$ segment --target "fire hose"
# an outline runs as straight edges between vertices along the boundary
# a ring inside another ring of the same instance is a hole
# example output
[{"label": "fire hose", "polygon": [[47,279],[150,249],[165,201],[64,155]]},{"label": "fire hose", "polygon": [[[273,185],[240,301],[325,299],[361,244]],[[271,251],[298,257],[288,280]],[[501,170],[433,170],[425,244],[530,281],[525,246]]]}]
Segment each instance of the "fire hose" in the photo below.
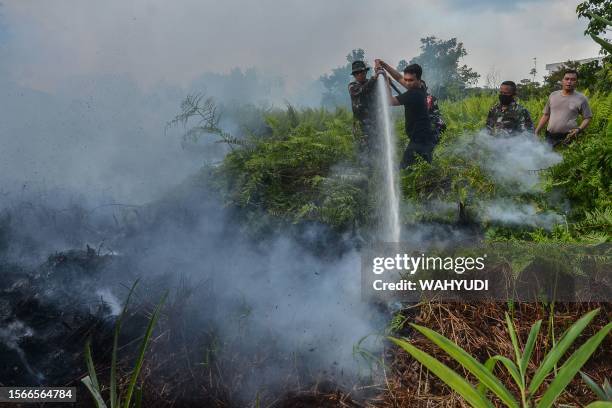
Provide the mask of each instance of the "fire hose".
[{"label": "fire hose", "polygon": [[379,68],[377,71],[378,74],[386,75],[389,80],[389,86],[399,94],[403,94],[402,93],[398,88],[393,79],[388,76],[383,68]]}]

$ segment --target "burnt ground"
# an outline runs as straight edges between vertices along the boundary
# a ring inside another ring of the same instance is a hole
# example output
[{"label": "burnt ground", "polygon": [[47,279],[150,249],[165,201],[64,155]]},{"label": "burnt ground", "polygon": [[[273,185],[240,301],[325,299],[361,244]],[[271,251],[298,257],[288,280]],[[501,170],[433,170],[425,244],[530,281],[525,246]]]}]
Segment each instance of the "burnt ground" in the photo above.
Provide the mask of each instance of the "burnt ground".
[{"label": "burnt ground", "polygon": [[3,264],[1,273],[3,278],[0,282],[0,354],[3,363],[0,367],[0,382],[3,386],[24,385],[34,386],[43,384],[51,386],[60,385],[72,378],[77,378],[81,373],[80,364],[84,338],[92,336],[95,346],[99,346],[107,341],[113,325],[110,306],[96,295],[97,271],[110,261],[110,257],[98,256],[92,248],[82,251],[72,251],[51,255],[46,262],[34,271],[26,271],[15,265]]},{"label": "burnt ground", "polygon": [[[254,406],[282,408],[289,407],[461,407],[466,406],[457,395],[403,351],[388,344],[382,357],[385,365],[374,369],[375,375],[350,384],[339,384],[334,373],[313,373],[300,366],[300,360],[308,360],[308,355],[298,356],[294,373],[288,375],[281,389],[263,392],[247,400],[236,397],[245,381],[245,373],[256,374],[259,362],[278,359],[273,345],[259,345],[256,353],[246,355],[238,339],[226,343],[223,358],[216,352],[219,346],[213,325],[202,325],[199,330],[191,330],[188,300],[197,288],[184,284],[167,303],[153,338],[141,376],[144,386],[144,407],[231,407]],[[108,385],[111,344],[116,313],[98,291],[101,284],[100,272],[123,260],[115,256],[100,254],[90,248],[55,254],[33,271],[9,264],[2,264],[0,287],[0,386],[78,386],[79,401],[75,406],[88,407],[94,404],[79,380],[86,375],[83,354],[85,339],[90,338],[100,382]],[[404,311],[406,319],[439,331],[482,361],[494,353],[512,357],[512,350],[503,319],[509,305],[501,303],[432,303]],[[138,296],[124,324],[120,341],[120,386],[126,385],[140,338],[154,304],[149,299],[159,299],[164,282],[148,282],[140,291],[148,296]],[[600,314],[577,341],[577,346],[611,320],[612,308],[609,304],[568,303],[555,305],[554,324],[556,338],[581,315],[597,307],[601,308]],[[540,318],[545,322],[528,372],[533,372],[551,345],[545,333],[551,314],[548,306],[531,304],[516,304],[513,311],[520,338],[524,341],[532,324]],[[612,376],[612,339],[608,337],[582,369],[599,383]],[[594,395],[577,376],[559,402],[582,406],[594,400]],[[461,373],[462,369],[426,339],[404,329],[395,335],[408,335],[411,343],[433,355]],[[511,380],[501,369],[497,373],[509,389],[514,390]],[[45,404],[50,407],[63,405]]]}]

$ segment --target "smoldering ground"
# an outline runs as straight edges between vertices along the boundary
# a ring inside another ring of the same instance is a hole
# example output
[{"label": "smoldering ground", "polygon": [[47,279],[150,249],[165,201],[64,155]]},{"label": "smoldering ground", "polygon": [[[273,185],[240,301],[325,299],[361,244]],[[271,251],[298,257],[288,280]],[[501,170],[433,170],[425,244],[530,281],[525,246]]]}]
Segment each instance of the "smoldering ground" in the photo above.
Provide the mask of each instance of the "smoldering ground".
[{"label": "smoldering ground", "polygon": [[[84,361],[78,355],[88,334],[95,333],[94,352],[108,350],[108,332],[133,280],[142,277],[136,303],[154,303],[163,293],[156,284],[171,288],[170,299],[180,298],[177,288],[194,288],[182,316],[166,315],[161,320],[185,319],[182,329],[200,338],[188,355],[200,365],[205,357],[220,363],[229,379],[225,391],[231,401],[252,401],[257,393],[276,393],[326,372],[336,382],[350,384],[355,378],[357,361],[351,355],[357,340],[378,330],[379,316],[359,299],[359,258],[344,238],[317,224],[295,233],[279,227],[268,240],[255,244],[236,220],[238,215],[223,207],[212,190],[188,177],[200,169],[204,161],[218,162],[224,155],[223,146],[203,138],[197,151],[181,147],[179,130],[164,133],[164,124],[175,115],[185,91],[163,86],[144,92],[126,77],[90,77],[64,84],[55,92],[37,92],[4,80],[5,92],[0,98],[2,151],[0,230],[0,256],[3,276],[1,318],[7,325],[0,338],[9,352],[23,353],[23,358],[5,360],[7,367],[24,370],[23,376],[12,376],[34,384],[73,381],[76,370],[84,374]],[[270,96],[252,82],[254,73],[249,72],[253,98]],[[220,121],[224,129],[241,129],[227,114]],[[47,316],[48,324],[39,324],[27,311]],[[66,344],[66,324],[72,328],[70,344]],[[73,364],[72,370],[64,371],[55,368]],[[242,92],[242,102],[255,101]],[[140,324],[133,331],[124,326],[134,339]],[[31,303],[33,307],[23,307],[22,299]],[[85,324],[90,318],[97,330]],[[237,352],[241,361],[231,359]],[[177,347],[185,344],[172,340]]]},{"label": "smoldering ground", "polygon": [[[163,294],[158,285],[170,288],[174,304],[184,293],[177,290],[181,285],[189,287],[190,296],[179,316],[169,310],[161,321],[179,320],[185,322],[181,327],[190,338],[202,336],[190,356],[211,359],[224,368],[222,375],[232,379],[225,385],[230,401],[245,403],[259,396],[277,395],[318,378],[333,379],[334,383],[350,387],[356,379],[359,362],[353,354],[353,347],[362,337],[380,331],[384,318],[360,298],[358,253],[324,227],[314,225],[299,231],[280,231],[255,245],[239,224],[232,221],[235,215],[223,208],[216,198],[194,178],[175,189],[165,198],[137,209],[130,207],[92,211],[76,205],[56,213],[54,222],[46,223],[40,215],[54,213],[48,207],[53,203],[40,201],[22,209],[16,204],[4,214],[3,236],[19,238],[3,248],[3,260],[13,262],[26,259],[27,245],[31,244],[28,265],[34,265],[33,258],[89,244],[109,260],[96,271],[71,275],[69,279],[51,283],[38,295],[42,302],[66,306],[66,299],[59,301],[58,296],[69,297],[71,302],[85,309],[104,303],[108,307],[101,316],[110,322],[117,311],[117,299],[126,298],[126,288],[138,277],[143,277],[143,287],[154,288],[136,292],[139,299],[153,302]],[[31,337],[50,337],[29,328],[20,320],[3,317],[19,325],[2,339],[10,339],[12,349],[16,350]],[[338,241],[323,254],[315,249],[327,236]],[[23,364],[30,364],[32,372],[40,372],[45,379],[48,375],[25,355]],[[56,365],[66,364],[64,353],[59,353]],[[177,348],[186,346],[178,338],[172,341]],[[379,344],[366,344],[374,351]],[[241,356],[240,362],[233,359],[236,354]],[[32,220],[22,221],[35,214]],[[329,256],[336,251],[341,255]]]},{"label": "smoldering ground", "polygon": [[[141,231],[124,246],[128,253],[137,253],[135,268],[142,271],[154,271],[185,275],[190,279],[202,282],[204,294],[194,293],[194,306],[204,308],[199,318],[204,324],[217,326],[219,339],[238,339],[245,355],[264,357],[263,361],[247,363],[241,368],[246,369],[240,395],[253,397],[257,391],[264,393],[271,388],[280,391],[287,380],[299,378],[304,370],[313,373],[327,371],[338,382],[354,379],[355,362],[352,355],[352,347],[361,337],[376,332],[378,316],[371,306],[361,301],[358,275],[360,260],[357,253],[345,245],[341,236],[336,236],[337,243],[330,243],[337,255],[329,256],[331,248],[326,248],[327,257],[316,250],[317,245],[333,232],[322,226],[313,226],[291,233],[285,227],[254,246],[245,233],[206,191],[190,191],[177,202],[172,198],[153,213],[151,227]],[[267,357],[260,352],[271,348],[275,352]]]}]

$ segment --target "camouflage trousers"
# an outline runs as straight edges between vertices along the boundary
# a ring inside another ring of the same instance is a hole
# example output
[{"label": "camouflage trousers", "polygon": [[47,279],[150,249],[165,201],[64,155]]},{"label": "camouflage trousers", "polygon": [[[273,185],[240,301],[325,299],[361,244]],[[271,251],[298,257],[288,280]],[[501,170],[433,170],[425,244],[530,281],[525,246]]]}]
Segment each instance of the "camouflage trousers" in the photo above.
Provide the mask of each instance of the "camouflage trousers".
[{"label": "camouflage trousers", "polygon": [[377,128],[375,123],[370,122],[353,121],[353,134],[357,145],[359,157],[361,162],[369,167],[371,167],[375,161],[376,154],[380,154],[377,141]]}]

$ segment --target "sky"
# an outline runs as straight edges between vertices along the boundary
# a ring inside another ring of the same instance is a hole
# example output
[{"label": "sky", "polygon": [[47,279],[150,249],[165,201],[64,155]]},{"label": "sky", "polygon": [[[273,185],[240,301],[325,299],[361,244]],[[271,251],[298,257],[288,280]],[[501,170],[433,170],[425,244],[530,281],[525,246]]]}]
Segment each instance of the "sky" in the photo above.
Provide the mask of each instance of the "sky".
[{"label": "sky", "polygon": [[518,80],[527,77],[536,56],[538,73],[543,76],[546,63],[597,56],[598,46],[582,35],[587,21],[576,17],[576,0],[532,0],[522,1],[482,0],[379,1],[347,0],[283,0],[236,1],[186,0],[171,2],[160,0],[110,0],[106,1],[72,0],[37,1],[29,0],[4,0],[1,8],[3,27],[0,31],[9,58],[4,60],[13,79],[36,89],[49,90],[74,76],[97,74],[128,75],[144,88],[163,83],[187,86],[196,78],[206,72],[228,73],[233,67],[255,67],[265,72],[281,75],[289,87],[295,87],[306,79],[313,79],[344,62],[344,56],[353,48],[364,48],[370,58],[379,57],[393,63],[418,55],[419,38],[432,35],[445,39],[457,36],[469,52],[464,62],[482,75],[495,71],[504,79]]},{"label": "sky", "polygon": [[[597,56],[598,46],[583,34],[587,21],[577,19],[574,0],[527,0],[521,1],[481,0],[378,1],[350,0],[274,0],[240,1],[185,0],[170,2],[163,0],[52,0],[0,0],[0,194],[58,188],[79,192],[92,191],[128,203],[143,203],[152,200],[200,169],[204,161],[220,160],[219,144],[209,140],[187,152],[181,141],[179,128],[166,133],[163,128],[178,112],[181,101],[190,93],[205,91],[227,106],[238,106],[235,101],[257,104],[267,100],[282,104],[309,105],[321,103],[321,83],[316,78],[346,63],[345,57],[353,48],[365,48],[368,59],[381,58],[392,64],[419,55],[420,38],[432,35],[442,39],[458,38],[469,52],[463,62],[482,75],[481,85],[492,71],[498,81],[527,78],[535,56],[540,77],[546,63]],[[238,124],[227,119],[223,128],[233,134]]]}]

